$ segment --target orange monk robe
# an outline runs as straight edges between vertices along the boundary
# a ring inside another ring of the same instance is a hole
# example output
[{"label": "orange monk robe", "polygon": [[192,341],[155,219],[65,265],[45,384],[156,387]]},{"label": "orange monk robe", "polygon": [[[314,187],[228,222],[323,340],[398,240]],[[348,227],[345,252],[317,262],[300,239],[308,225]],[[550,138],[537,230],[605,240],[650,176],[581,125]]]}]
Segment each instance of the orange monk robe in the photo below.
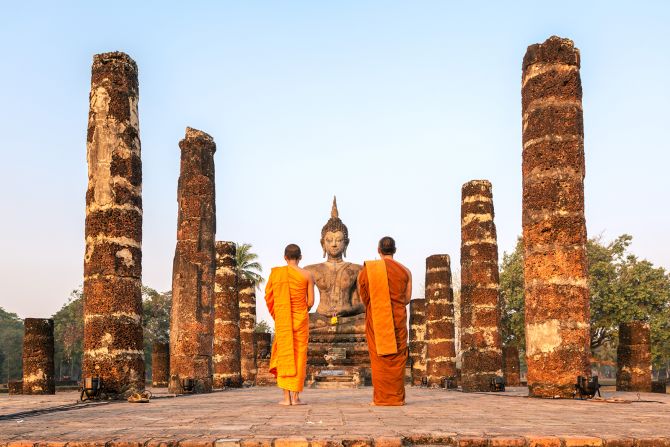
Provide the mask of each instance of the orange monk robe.
[{"label": "orange monk robe", "polygon": [[[373,390],[373,402],[377,405],[384,406],[405,405],[405,369],[408,357],[407,332],[407,316],[405,300],[409,277],[403,266],[391,259],[386,258],[380,261],[367,261],[358,277],[360,297],[366,308],[366,335],[371,363]],[[385,270],[388,285],[387,292],[384,292],[383,282],[383,270]],[[395,342],[395,353],[382,354],[393,351],[388,341]],[[384,315],[390,306],[390,319]],[[381,314],[375,323],[373,316]],[[375,300],[379,302],[377,306],[373,306]]]},{"label": "orange monk robe", "polygon": [[306,374],[307,350],[309,323],[307,301],[307,292],[308,282],[301,273],[291,266],[274,267],[267,282],[265,298],[268,309],[275,322],[275,338],[273,343],[270,364],[270,370],[277,378],[277,386],[283,389],[298,392],[303,390]]}]

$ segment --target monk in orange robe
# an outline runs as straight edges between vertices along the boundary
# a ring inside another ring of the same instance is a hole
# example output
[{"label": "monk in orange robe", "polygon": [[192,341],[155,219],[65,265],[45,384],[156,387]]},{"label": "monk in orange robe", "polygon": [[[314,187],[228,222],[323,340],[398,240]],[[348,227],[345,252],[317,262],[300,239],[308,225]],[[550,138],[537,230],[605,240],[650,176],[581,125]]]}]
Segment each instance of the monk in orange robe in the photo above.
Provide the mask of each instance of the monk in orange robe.
[{"label": "monk in orange robe", "polygon": [[394,240],[387,236],[380,240],[378,250],[381,260],[366,261],[358,277],[359,295],[366,308],[366,335],[371,363],[373,391],[373,405],[386,406],[397,406],[405,404],[405,371],[408,355],[407,313],[405,308],[410,303],[412,284],[411,273],[406,267],[393,259],[396,249]]},{"label": "monk in orange robe", "polygon": [[276,376],[278,387],[284,390],[284,398],[279,404],[284,405],[303,405],[298,394],[303,391],[306,374],[307,351],[309,324],[308,312],[314,303],[314,280],[310,272],[297,266],[302,257],[300,247],[294,244],[289,244],[285,250],[285,256],[286,266],[272,268],[267,284],[265,294],[265,298],[268,309],[275,322],[275,336],[271,354],[270,367],[270,372]]}]

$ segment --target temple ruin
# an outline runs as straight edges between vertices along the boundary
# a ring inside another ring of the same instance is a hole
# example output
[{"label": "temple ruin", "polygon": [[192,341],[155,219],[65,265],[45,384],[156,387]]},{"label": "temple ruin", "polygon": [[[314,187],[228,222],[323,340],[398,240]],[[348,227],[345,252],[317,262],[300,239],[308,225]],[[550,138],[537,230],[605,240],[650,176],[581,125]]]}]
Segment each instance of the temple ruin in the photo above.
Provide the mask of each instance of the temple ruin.
[{"label": "temple ruin", "polygon": [[617,391],[652,392],[651,336],[650,323],[641,321],[633,321],[619,324],[619,343],[617,349],[617,364],[616,387]]},{"label": "temple ruin", "polygon": [[210,392],[212,388],[212,361],[214,317],[215,235],[216,224],[215,203],[215,183],[214,154],[216,146],[211,136],[199,130],[187,128],[185,138],[178,143],[181,150],[181,162],[177,196],[178,204],[178,218],[177,241],[173,265],[172,292],[173,297],[170,326],[170,369],[169,392],[179,394],[189,391],[185,383],[193,384],[192,393]]},{"label": "temple ruin", "polygon": [[503,376],[502,367],[502,347],[500,326],[499,281],[497,236],[494,221],[494,213],[491,182],[484,180],[473,180],[464,184],[462,188],[461,217],[461,349],[462,356],[461,385],[464,392],[489,391],[492,378]]},{"label": "temple ruin", "polygon": [[528,385],[531,396],[571,398],[578,376],[590,376],[589,292],[587,280],[586,231],[584,212],[584,148],[580,54],[571,40],[552,36],[543,43],[529,46],[525,55],[522,69],[523,156],[523,242],[524,246],[526,358],[528,367]]},{"label": "temple ruin", "polygon": [[142,259],[142,174],[138,111],[138,72],[136,64],[128,55],[118,52],[96,54],[93,59],[87,141],[88,183],[86,198],[84,277],[84,331],[82,373],[84,377],[100,377],[106,395],[123,397],[133,392],[143,390],[145,385],[145,372],[143,344],[141,282]]},{"label": "temple ruin", "polygon": [[426,299],[414,299],[410,301],[409,308],[409,355],[411,367],[411,385],[418,386],[422,384],[422,379],[426,377],[426,359],[427,349],[425,339],[426,328],[425,309]]},{"label": "temple ruin", "polygon": [[152,387],[167,387],[169,380],[169,344],[162,342],[154,342],[152,348]]},{"label": "temple ruin", "polygon": [[446,254],[430,255],[426,260],[425,291],[425,314],[426,330],[425,334],[426,352],[426,374],[429,385],[433,387],[443,386],[445,378],[456,376],[455,332],[453,294],[451,279],[450,257]]},{"label": "temple ruin", "polygon": [[23,394],[30,395],[55,394],[54,340],[54,319],[26,318],[24,322],[23,357],[23,377],[22,390]]},{"label": "temple ruin", "polygon": [[241,276],[238,280],[239,306],[240,356],[240,366],[242,382],[254,385],[257,371],[256,358],[256,346],[254,342],[254,332],[256,324],[256,303],[255,286],[254,282],[249,279]]},{"label": "temple ruin", "polygon": [[214,305],[215,309],[213,371],[214,388],[237,387],[242,385],[241,373],[240,318],[239,293],[236,257],[236,243],[225,241],[216,241],[216,268]]},{"label": "temple ruin", "polygon": [[505,346],[502,348],[503,364],[503,374],[506,386],[515,387],[521,386],[520,377],[520,361],[518,348],[515,346]]}]

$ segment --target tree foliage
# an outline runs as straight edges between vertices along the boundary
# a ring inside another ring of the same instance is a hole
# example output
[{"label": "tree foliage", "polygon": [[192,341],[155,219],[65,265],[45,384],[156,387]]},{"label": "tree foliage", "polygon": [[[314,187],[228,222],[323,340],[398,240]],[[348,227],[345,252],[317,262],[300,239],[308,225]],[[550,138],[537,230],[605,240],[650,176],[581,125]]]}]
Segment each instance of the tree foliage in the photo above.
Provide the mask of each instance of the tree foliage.
[{"label": "tree foliage", "polygon": [[[654,364],[660,365],[670,360],[670,275],[661,267],[656,267],[649,261],[639,259],[628,251],[633,237],[624,234],[609,243],[605,244],[600,237],[591,239],[587,242],[591,315],[591,347],[594,351],[604,347],[617,345],[618,325],[623,322],[642,320],[650,322],[652,333],[652,352]],[[500,276],[500,282],[502,306],[502,326],[503,336],[506,343],[524,347],[523,290],[523,248],[520,239],[513,253],[504,253]]]},{"label": "tree foliage", "polygon": [[20,380],[22,376],[22,347],[24,331],[24,327],[22,319],[15,313],[9,313],[0,307],[0,382],[5,383],[9,380]]},{"label": "tree foliage", "polygon": [[267,321],[263,320],[261,321],[256,323],[254,330],[255,333],[272,333],[273,331]]},{"label": "tree foliage", "polygon": [[252,244],[245,243],[237,244],[236,253],[236,267],[238,276],[250,280],[256,288],[260,288],[260,286],[264,281],[261,275],[262,271],[262,267],[258,261],[258,255],[252,252]]},{"label": "tree foliage", "polygon": [[53,315],[54,323],[55,367],[56,375],[62,379],[67,377],[73,379],[80,375],[83,352],[83,335],[84,331],[83,308],[83,290],[81,286],[72,291],[67,301],[60,310]]}]

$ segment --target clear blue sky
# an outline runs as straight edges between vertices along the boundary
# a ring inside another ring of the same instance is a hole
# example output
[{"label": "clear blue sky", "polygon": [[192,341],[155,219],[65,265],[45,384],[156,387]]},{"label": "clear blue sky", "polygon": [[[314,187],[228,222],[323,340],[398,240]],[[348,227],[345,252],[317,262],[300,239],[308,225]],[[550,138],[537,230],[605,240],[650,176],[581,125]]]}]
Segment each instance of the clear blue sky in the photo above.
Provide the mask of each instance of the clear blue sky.
[{"label": "clear blue sky", "polygon": [[302,245],[305,263],[320,262],[319,230],[328,218],[333,194],[337,194],[341,217],[350,229],[349,261],[358,262],[374,257],[377,239],[387,234],[397,238],[399,260],[413,269],[416,296],[420,296],[425,256],[436,253],[450,253],[454,270],[459,269],[461,184],[481,177],[493,181],[500,252],[511,250],[521,230],[521,62],[527,46],[555,34],[573,39],[582,55],[587,173],[586,206],[588,233],[609,240],[624,232],[634,235],[633,252],[669,269],[670,249],[668,106],[670,102],[670,8],[668,2],[449,2],[445,1],[239,2],[12,2],[3,6],[0,21],[0,47],[4,61],[0,73],[0,185],[2,208],[0,223],[0,306],[23,317],[49,316],[66,301],[69,291],[82,283],[84,244],[84,204],[87,174],[85,146],[91,61],[94,53],[116,50],[128,52],[137,62],[140,70],[140,119],[144,181],[144,283],[159,290],[169,289],[176,234],[176,191],[179,163],[178,143],[188,125],[208,132],[217,140],[217,239],[251,242],[266,270],[282,261],[282,248],[291,241]]}]

